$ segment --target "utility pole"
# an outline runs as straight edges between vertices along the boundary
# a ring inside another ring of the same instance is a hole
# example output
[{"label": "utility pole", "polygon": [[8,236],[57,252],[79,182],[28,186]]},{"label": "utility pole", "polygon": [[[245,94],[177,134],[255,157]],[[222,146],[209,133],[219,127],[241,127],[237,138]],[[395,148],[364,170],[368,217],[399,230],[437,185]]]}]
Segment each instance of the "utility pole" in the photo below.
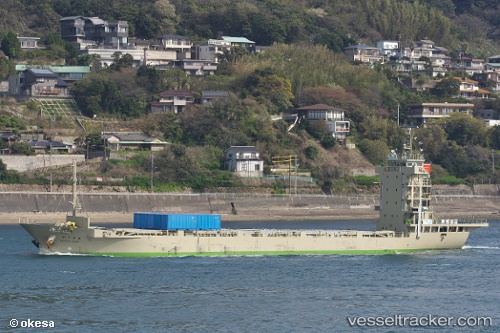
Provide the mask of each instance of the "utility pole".
[{"label": "utility pole", "polygon": [[493,149],[491,150],[492,154],[492,171],[494,174],[495,170],[495,150]]},{"label": "utility pole", "polygon": [[154,156],[152,151],[151,153],[151,174],[150,179],[151,193],[154,193],[154,186],[153,182],[154,178]]},{"label": "utility pole", "polygon": [[102,124],[103,132],[103,150],[104,154],[103,157],[103,161],[105,161],[107,156],[106,155],[106,142],[105,125],[103,120]]},{"label": "utility pole", "polygon": [[398,128],[400,125],[400,106],[398,103],[397,108],[397,118]]},{"label": "utility pole", "polygon": [[295,195],[297,195],[297,180],[298,176],[297,174],[298,170],[298,166],[297,155],[295,155],[294,158],[295,174]]}]

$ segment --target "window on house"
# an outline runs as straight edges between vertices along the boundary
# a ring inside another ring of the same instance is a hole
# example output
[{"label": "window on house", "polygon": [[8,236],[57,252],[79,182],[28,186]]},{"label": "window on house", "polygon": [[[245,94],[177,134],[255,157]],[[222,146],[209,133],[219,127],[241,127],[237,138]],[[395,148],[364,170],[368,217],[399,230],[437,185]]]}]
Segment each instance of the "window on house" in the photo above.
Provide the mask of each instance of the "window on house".
[{"label": "window on house", "polygon": [[243,171],[247,171],[247,164],[245,163],[241,165],[241,170]]},{"label": "window on house", "polygon": [[255,171],[260,171],[260,165],[259,164],[255,164]]}]

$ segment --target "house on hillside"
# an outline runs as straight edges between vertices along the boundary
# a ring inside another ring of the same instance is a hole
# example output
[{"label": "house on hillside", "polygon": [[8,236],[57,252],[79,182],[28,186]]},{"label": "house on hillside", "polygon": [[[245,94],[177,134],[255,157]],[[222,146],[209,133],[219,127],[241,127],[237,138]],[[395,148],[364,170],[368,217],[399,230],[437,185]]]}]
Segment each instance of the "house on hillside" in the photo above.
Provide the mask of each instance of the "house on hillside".
[{"label": "house on hillside", "polygon": [[481,88],[479,88],[479,82],[474,80],[469,79],[460,77],[453,77],[460,82],[460,93],[459,97],[470,99],[488,99],[491,94],[491,92]]},{"label": "house on hillside", "polygon": [[42,50],[47,48],[40,41],[41,38],[37,37],[24,37],[18,36],[17,38],[20,43],[21,47],[22,50],[26,51],[37,50]]},{"label": "house on hillside", "polygon": [[485,68],[485,61],[482,59],[471,58],[471,57],[462,56],[452,60],[451,66],[457,70],[461,71],[463,75],[473,76],[474,74],[483,72]]},{"label": "house on hillside", "polygon": [[171,34],[165,34],[160,36],[155,37],[155,45],[156,49],[167,50],[174,50],[177,54],[176,60],[188,59],[191,58],[191,49],[193,44],[189,38],[184,36]]},{"label": "house on hillside", "polygon": [[68,84],[57,75],[48,69],[37,69],[29,68],[20,73],[9,77],[9,94],[14,96],[25,97],[35,97],[39,98],[48,97],[69,97],[70,95],[68,88]]},{"label": "house on hillside", "polygon": [[218,63],[220,62],[221,57],[224,53],[224,51],[231,49],[231,42],[227,41],[215,39],[209,39],[208,41],[195,46],[195,58],[199,60],[203,60]]},{"label": "house on hillside", "polygon": [[0,140],[6,143],[6,147],[0,149],[0,154],[2,155],[9,154],[11,153],[11,149],[10,147],[12,143],[19,142],[20,137],[11,132],[2,132],[4,133],[0,133]]},{"label": "house on hillside", "polygon": [[[67,83],[70,84],[85,77],[91,70],[89,66],[43,66],[43,69],[49,70],[58,76]],[[22,72],[26,70],[31,68],[36,69],[40,66],[21,64],[17,64],[15,68],[17,72]]]},{"label": "house on hillside", "polygon": [[179,67],[184,70],[187,75],[194,76],[199,76],[214,75],[217,69],[218,65],[217,63],[206,60],[184,59],[179,62]]},{"label": "house on hillside", "polygon": [[488,86],[491,90],[496,92],[500,92],[500,72],[492,71],[488,71],[490,72],[477,73],[473,75],[473,80],[475,80],[479,82],[479,84],[483,84],[483,87]]},{"label": "house on hillside", "polygon": [[162,64],[154,66],[156,70],[169,70],[178,68],[183,70],[187,75],[192,76],[203,76],[214,75],[216,70],[217,70],[218,64],[214,62],[208,60],[186,59],[180,60],[173,60],[166,64]]},{"label": "house on hillside", "polygon": [[103,132],[103,139],[107,148],[111,151],[128,150],[137,150],[144,149],[154,151],[159,151],[164,149],[169,143],[161,140],[155,137],[149,136],[141,132]]},{"label": "house on hillside", "polygon": [[35,152],[36,154],[53,153],[57,154],[62,153],[69,153],[73,151],[73,145],[64,143],[59,141],[49,140],[34,140],[29,142],[31,147]]},{"label": "house on hillside", "polygon": [[[61,34],[61,38],[73,44],[79,54],[99,55],[101,64],[111,65],[115,60],[115,53],[118,52],[123,55],[128,54],[133,58],[132,66],[137,67],[144,65],[154,65],[167,64],[171,61],[183,57],[190,56],[190,46],[180,41],[178,37],[159,36],[157,40],[148,41],[135,38],[129,38],[129,26],[127,21],[108,22],[98,17],[71,16],[60,19]],[[172,47],[167,47],[171,44]]]},{"label": "house on hillside", "polygon": [[223,36],[219,39],[226,41],[230,43],[231,47],[241,47],[246,49],[251,52],[255,51],[255,42],[247,39],[248,38],[242,37]]},{"label": "house on hillside", "polygon": [[160,99],[157,101],[151,102],[150,107],[150,114],[163,113],[170,112],[176,114],[181,113],[185,111],[193,104],[194,100],[194,94],[188,91],[180,90],[167,90],[159,93]]},{"label": "house on hillside", "polygon": [[365,44],[358,44],[344,48],[344,53],[347,58],[349,62],[359,62],[367,64],[372,64],[384,61],[384,55],[381,54],[381,49],[377,47],[369,46]]},{"label": "house on hillside", "polygon": [[500,55],[497,55],[487,58],[487,60],[484,67],[484,71],[487,72],[495,72],[500,71]]},{"label": "house on hillside", "polygon": [[410,124],[411,125],[419,126],[424,125],[431,119],[437,119],[449,116],[452,113],[459,112],[468,114],[472,115],[474,108],[474,104],[464,103],[417,103],[407,105],[408,111],[408,116]]},{"label": "house on hillside", "polygon": [[202,104],[211,103],[216,100],[226,99],[230,96],[228,91],[202,91],[201,102]]},{"label": "house on hillside", "polygon": [[395,57],[398,54],[399,50],[399,45],[400,45],[399,41],[387,40],[381,40],[376,43],[376,47],[380,50],[380,54],[386,57],[387,58],[391,57]]},{"label": "house on hillside", "polygon": [[1,140],[5,142],[9,145],[12,143],[17,142],[20,140],[20,137],[17,135],[11,132],[4,132],[0,133],[0,140]]},{"label": "house on hillside", "polygon": [[71,16],[69,17],[65,17],[59,20],[60,24],[60,30],[62,39],[71,43],[77,44],[90,42],[97,45],[109,46],[116,48],[128,46],[129,26],[127,21],[108,22],[97,17]]},{"label": "house on hillside", "polygon": [[259,149],[254,146],[232,146],[226,150],[226,156],[225,160],[224,169],[235,172],[238,176],[243,177],[260,177],[263,175],[264,161],[260,157],[260,153]]},{"label": "house on hillside", "polygon": [[346,138],[350,131],[350,122],[345,119],[345,110],[327,105],[323,104],[316,104],[314,105],[301,107],[296,109],[299,117],[307,120],[311,122],[321,120],[325,121],[332,136],[342,143],[345,143]]},{"label": "house on hillside", "polygon": [[480,110],[477,110],[477,113],[487,126],[500,126],[500,112],[496,110],[492,109],[484,109]]},{"label": "house on hillside", "polygon": [[237,37],[223,36],[219,39],[209,39],[208,41],[198,45],[195,48],[195,58],[198,60],[207,60],[215,63],[219,63],[224,52],[229,50],[235,47],[242,47],[246,49],[251,52],[255,52],[255,42],[251,41],[244,37]]}]

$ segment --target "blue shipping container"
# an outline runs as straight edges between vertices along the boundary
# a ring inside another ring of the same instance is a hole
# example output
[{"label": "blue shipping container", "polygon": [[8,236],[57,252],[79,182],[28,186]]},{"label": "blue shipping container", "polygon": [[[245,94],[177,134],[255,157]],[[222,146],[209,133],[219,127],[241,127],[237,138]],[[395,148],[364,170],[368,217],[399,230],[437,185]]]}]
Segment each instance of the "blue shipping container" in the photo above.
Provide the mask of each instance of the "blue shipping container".
[{"label": "blue shipping container", "polygon": [[197,228],[197,219],[195,215],[191,214],[170,214],[168,217],[168,229],[171,230],[196,230]]},{"label": "blue shipping container", "polygon": [[145,229],[149,228],[148,227],[148,220],[152,219],[151,218],[149,214],[150,213],[142,213],[138,212],[140,213],[134,213],[134,222],[133,224],[134,228]]},{"label": "blue shipping container", "polygon": [[133,224],[134,228],[145,229],[156,229],[156,225],[155,222],[157,214],[153,213],[148,213],[141,212],[137,213],[134,213],[134,222]]},{"label": "blue shipping container", "polygon": [[155,213],[154,216],[154,229],[164,230],[168,230],[168,214],[162,213]]},{"label": "blue shipping container", "polygon": [[208,214],[179,214],[157,213],[136,212],[134,215],[134,220],[133,224],[134,228],[143,229],[166,230],[220,230],[221,226],[221,219],[220,215]]},{"label": "blue shipping container", "polygon": [[220,215],[212,215],[214,214],[206,215],[201,214],[197,216],[198,218],[198,222],[197,229],[200,230],[220,230],[221,226],[221,219]]}]

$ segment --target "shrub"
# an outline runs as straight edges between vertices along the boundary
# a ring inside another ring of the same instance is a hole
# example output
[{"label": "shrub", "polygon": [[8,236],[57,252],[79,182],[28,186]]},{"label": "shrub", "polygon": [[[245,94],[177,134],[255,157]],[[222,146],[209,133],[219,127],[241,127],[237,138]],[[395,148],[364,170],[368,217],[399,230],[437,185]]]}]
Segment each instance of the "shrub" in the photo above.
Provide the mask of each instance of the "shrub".
[{"label": "shrub", "polygon": [[304,151],[305,155],[308,159],[313,160],[318,156],[319,151],[317,147],[313,146],[307,146]]}]

